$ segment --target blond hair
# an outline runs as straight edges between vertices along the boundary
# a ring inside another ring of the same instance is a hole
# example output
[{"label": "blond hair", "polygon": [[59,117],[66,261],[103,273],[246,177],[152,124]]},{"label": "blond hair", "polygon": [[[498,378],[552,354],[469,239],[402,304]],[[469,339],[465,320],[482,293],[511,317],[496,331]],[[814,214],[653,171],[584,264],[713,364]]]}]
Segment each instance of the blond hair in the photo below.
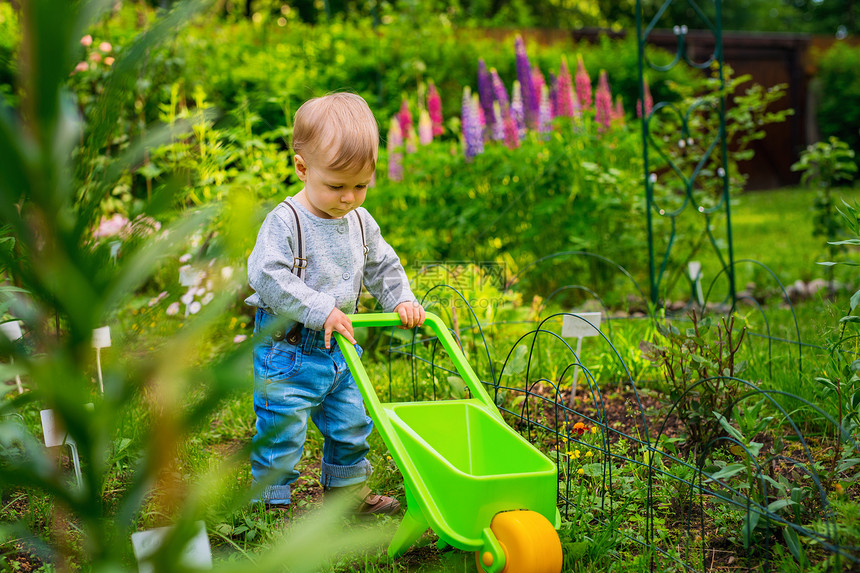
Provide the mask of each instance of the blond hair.
[{"label": "blond hair", "polygon": [[[361,169],[368,166],[375,171],[378,153],[379,137],[378,124],[365,100],[356,94],[339,92],[311,99],[302,104],[295,114],[292,146],[295,154],[300,155],[307,160],[309,156],[323,160],[329,159],[328,168],[334,170]],[[317,153],[328,150],[328,155]]]}]

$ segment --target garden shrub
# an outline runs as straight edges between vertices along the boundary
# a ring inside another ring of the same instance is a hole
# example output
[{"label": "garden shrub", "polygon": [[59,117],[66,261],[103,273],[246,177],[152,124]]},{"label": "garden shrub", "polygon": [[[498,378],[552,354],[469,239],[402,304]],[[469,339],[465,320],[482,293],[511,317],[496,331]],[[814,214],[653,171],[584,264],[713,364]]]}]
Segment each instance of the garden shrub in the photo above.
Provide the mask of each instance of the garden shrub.
[{"label": "garden shrub", "polygon": [[[641,159],[638,130],[621,127],[600,135],[592,121],[575,129],[570,122],[560,122],[557,130],[545,137],[531,132],[518,149],[511,150],[501,144],[491,145],[469,164],[446,142],[435,142],[404,158],[405,181],[399,183],[382,177],[365,201],[408,266],[418,268],[431,261],[502,261],[514,272],[542,256],[571,249],[598,253],[624,265],[642,268],[637,262],[645,247],[644,197],[641,192]],[[558,272],[532,273],[528,289],[545,293],[565,284],[595,280],[600,293],[611,290],[612,275],[581,260],[566,259],[558,264]]]},{"label": "garden shrub", "polygon": [[842,43],[837,43],[820,59],[818,74],[821,84],[821,99],[818,111],[818,119],[822,140],[834,136],[848,143],[856,154],[860,154],[860,110],[853,102],[860,101],[860,76],[855,72],[860,66],[860,46],[852,46]]},{"label": "garden shrub", "polygon": [[10,98],[10,103],[15,102],[11,98],[13,91],[13,79],[16,73],[16,61],[17,47],[20,40],[17,17],[10,3],[2,3],[0,7],[0,98]]}]

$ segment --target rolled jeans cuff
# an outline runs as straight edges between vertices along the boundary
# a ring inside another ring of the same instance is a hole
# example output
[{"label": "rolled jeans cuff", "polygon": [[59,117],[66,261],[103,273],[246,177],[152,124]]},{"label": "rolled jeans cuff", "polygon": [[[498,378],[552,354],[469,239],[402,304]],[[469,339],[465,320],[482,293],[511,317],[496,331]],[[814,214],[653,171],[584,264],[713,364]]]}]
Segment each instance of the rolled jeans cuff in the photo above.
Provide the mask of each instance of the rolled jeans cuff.
[{"label": "rolled jeans cuff", "polygon": [[270,504],[289,504],[290,502],[291,487],[288,483],[287,485],[270,485],[265,487],[260,494],[258,498],[252,500],[253,503],[259,501]]},{"label": "rolled jeans cuff", "polygon": [[321,473],[320,482],[325,487],[344,487],[358,484],[366,481],[372,472],[372,466],[366,458],[350,466],[336,465],[321,461]]}]

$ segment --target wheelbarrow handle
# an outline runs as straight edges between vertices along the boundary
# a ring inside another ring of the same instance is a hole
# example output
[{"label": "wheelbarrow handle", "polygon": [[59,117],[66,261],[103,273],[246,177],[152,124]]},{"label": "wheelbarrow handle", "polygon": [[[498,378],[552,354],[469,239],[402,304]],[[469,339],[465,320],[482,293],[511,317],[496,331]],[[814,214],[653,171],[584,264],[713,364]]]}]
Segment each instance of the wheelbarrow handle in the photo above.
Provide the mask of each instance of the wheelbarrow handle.
[{"label": "wheelbarrow handle", "polygon": [[[456,369],[470,390],[473,396],[486,404],[492,413],[500,418],[502,417],[484,386],[472,369],[459,346],[449,331],[447,326],[439,316],[430,312],[426,312],[424,326],[430,328],[439,340],[451,359]],[[386,327],[399,326],[403,323],[397,313],[365,313],[348,315],[354,327]],[[355,355],[355,370],[364,371]],[[352,357],[345,353],[348,363],[352,366]],[[336,333],[336,337],[340,340],[340,335]]]}]

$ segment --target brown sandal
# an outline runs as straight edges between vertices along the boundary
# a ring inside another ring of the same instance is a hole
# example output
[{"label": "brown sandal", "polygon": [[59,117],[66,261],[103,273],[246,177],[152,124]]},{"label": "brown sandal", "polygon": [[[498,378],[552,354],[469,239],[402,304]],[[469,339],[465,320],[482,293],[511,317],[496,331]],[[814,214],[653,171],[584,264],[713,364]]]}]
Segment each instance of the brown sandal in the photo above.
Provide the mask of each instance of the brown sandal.
[{"label": "brown sandal", "polygon": [[358,504],[354,512],[356,516],[364,517],[378,515],[389,515],[397,513],[400,509],[400,504],[398,500],[394,498],[377,494],[373,494],[369,488],[364,484],[353,486],[327,488],[324,493],[324,497],[338,497],[342,495],[346,495],[355,499]]}]

